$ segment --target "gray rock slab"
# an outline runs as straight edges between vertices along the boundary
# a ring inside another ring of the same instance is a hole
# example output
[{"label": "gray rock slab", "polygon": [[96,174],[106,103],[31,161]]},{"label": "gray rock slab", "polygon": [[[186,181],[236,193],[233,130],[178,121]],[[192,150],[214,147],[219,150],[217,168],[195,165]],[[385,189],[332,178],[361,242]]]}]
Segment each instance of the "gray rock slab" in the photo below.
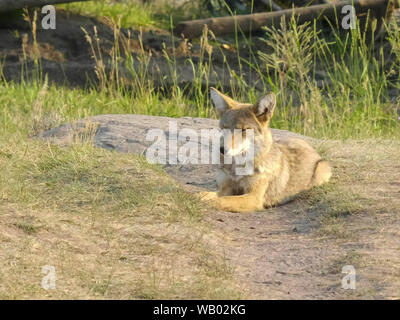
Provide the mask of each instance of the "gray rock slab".
[{"label": "gray rock slab", "polygon": [[[68,123],[44,132],[37,137],[44,139],[58,145],[65,146],[84,140],[89,141],[97,147],[125,153],[132,153],[145,156],[147,149],[155,143],[154,139],[148,139],[150,130],[157,129],[163,131],[168,141],[177,139],[173,129],[175,124],[178,132],[183,129],[187,128],[195,130],[199,135],[202,129],[213,129],[218,128],[218,120],[205,118],[194,118],[190,117],[174,118],[154,116],[127,114],[117,114],[113,115],[100,115],[87,118]],[[210,164],[187,164],[179,163],[175,164],[167,157],[166,161],[163,165],[164,170],[178,181],[195,189],[199,188],[216,189],[216,184],[214,174],[214,165]],[[286,139],[291,137],[295,138],[310,139],[301,135],[284,130],[272,129],[273,136],[274,140]],[[180,141],[179,138],[177,142],[178,151],[184,143],[195,143],[199,148],[198,157],[200,160],[201,149],[205,148],[210,150],[211,145],[202,143],[200,138],[198,142],[188,141]],[[165,153],[168,155],[168,146]]]}]

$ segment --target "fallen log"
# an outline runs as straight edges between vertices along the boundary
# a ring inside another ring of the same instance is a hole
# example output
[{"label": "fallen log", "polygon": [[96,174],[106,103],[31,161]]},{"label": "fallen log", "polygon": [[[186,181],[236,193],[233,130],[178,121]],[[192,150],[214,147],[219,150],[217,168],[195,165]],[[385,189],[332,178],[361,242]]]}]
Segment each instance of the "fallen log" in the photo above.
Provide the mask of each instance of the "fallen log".
[{"label": "fallen log", "polygon": [[0,0],[0,13],[5,12],[9,12],[27,7],[42,7],[46,5],[50,5],[64,3],[77,2],[86,1],[90,1],[88,0]]},{"label": "fallen log", "polygon": [[316,19],[327,19],[335,24],[336,17],[345,16],[341,12],[342,8],[347,5],[354,5],[356,16],[365,18],[369,10],[370,18],[385,18],[388,5],[392,0],[353,0],[329,4],[315,5],[307,7],[289,9],[280,11],[233,16],[186,21],[179,23],[175,29],[175,33],[180,36],[182,35],[186,38],[195,38],[201,36],[205,25],[216,35],[221,35],[230,33],[234,33],[236,29],[245,32],[260,30],[264,26],[270,27],[274,25],[278,25],[283,15],[287,19],[294,15],[299,24]]}]

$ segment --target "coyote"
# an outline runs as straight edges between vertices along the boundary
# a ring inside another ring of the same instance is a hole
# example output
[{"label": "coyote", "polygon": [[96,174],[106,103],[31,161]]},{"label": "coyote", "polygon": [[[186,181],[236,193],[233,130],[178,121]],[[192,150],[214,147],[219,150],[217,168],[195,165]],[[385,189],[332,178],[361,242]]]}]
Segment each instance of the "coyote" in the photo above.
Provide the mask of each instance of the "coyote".
[{"label": "coyote", "polygon": [[[297,194],[302,191],[329,181],[331,174],[330,166],[308,143],[300,139],[289,138],[278,141],[273,141],[269,124],[276,105],[276,98],[274,94],[270,93],[264,96],[255,104],[245,104],[234,101],[214,88],[211,88],[211,98],[218,114],[220,115],[220,128],[232,130],[237,129],[242,130],[242,138],[239,142],[246,141],[246,129],[253,129],[254,135],[253,143],[254,149],[254,170],[252,175],[237,175],[234,169],[234,164],[227,164],[221,163],[216,173],[218,192],[201,192],[200,198],[213,204],[221,210],[236,212],[250,212],[259,210],[288,202]],[[230,141],[224,143],[225,147],[220,148],[221,158],[227,153],[232,153],[232,149],[244,151],[243,145],[249,145],[244,143],[240,146],[235,146],[234,135]]]}]

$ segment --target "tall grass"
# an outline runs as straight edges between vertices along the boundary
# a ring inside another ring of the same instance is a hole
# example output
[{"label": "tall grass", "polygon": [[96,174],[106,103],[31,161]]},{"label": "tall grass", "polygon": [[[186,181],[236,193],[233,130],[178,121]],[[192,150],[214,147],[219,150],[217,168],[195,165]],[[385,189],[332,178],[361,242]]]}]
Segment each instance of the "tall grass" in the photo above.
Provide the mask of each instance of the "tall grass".
[{"label": "tall grass", "polygon": [[375,136],[390,135],[400,129],[396,118],[396,107],[390,103],[389,90],[397,85],[390,77],[391,70],[387,68],[382,48],[374,48],[374,42],[368,41],[368,35],[374,32],[373,28],[362,31],[358,22],[355,29],[343,34],[333,28],[332,40],[321,36],[315,25],[306,24],[299,26],[293,18],[289,23],[282,19],[279,31],[275,28],[267,29],[265,43],[274,51],[270,54],[259,52],[260,57],[268,69],[273,70],[273,77],[268,76],[268,80],[274,90],[278,92],[281,99],[281,111],[275,121],[280,126],[310,135],[320,135],[341,138]]},{"label": "tall grass", "polygon": [[[399,87],[398,67],[400,59],[399,29],[394,23],[388,26],[388,40],[393,50],[390,60],[385,61],[384,47],[368,42],[369,28],[362,29],[358,23],[356,29],[343,34],[333,27],[330,36],[322,35],[314,22],[298,26],[295,19],[281,21],[279,28],[266,29],[263,39],[265,47],[255,52],[251,39],[238,29],[231,47],[237,52],[236,64],[240,68],[233,69],[223,49],[226,43],[222,43],[206,28],[199,42],[196,54],[191,51],[187,42],[179,42],[171,36],[172,48],[165,48],[163,53],[169,67],[167,74],[150,70],[152,53],[144,48],[141,31],[136,38],[121,32],[124,21],[120,15],[113,23],[115,41],[112,49],[106,57],[96,30],[91,33],[83,29],[92,52],[98,82],[87,89],[73,89],[49,85],[39,114],[32,106],[43,88],[43,78],[37,77],[30,82],[14,83],[0,82],[0,100],[3,106],[0,118],[3,132],[12,128],[26,132],[33,127],[45,129],[60,122],[101,113],[136,113],[177,117],[184,116],[216,117],[209,98],[210,78],[214,79],[214,85],[230,93],[233,97],[244,102],[254,102],[262,92],[257,91],[252,83],[248,83],[245,73],[250,71],[259,76],[265,91],[274,91],[278,97],[278,107],[272,122],[272,127],[290,130],[317,137],[338,138],[399,137],[399,125],[396,114],[397,104],[393,102],[393,94]],[[181,85],[176,53],[181,45],[188,51],[185,63],[192,67],[193,83]],[[215,73],[213,63],[216,52],[224,57],[223,69],[228,71],[231,77],[228,87],[221,74]],[[239,50],[248,50],[250,59],[245,60]],[[37,114],[54,119],[38,121]],[[174,25],[171,18],[170,29]],[[34,23],[31,28],[35,33]]]}]

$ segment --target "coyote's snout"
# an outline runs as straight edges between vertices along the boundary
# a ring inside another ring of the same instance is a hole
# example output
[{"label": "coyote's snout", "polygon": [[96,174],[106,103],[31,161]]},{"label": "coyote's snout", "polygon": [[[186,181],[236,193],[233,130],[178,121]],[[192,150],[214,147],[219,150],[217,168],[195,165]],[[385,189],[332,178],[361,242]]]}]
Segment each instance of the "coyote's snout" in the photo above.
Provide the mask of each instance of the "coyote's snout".
[{"label": "coyote's snout", "polygon": [[[223,131],[242,132],[239,140],[235,135],[230,135],[229,141],[224,140],[224,147],[220,148],[222,158],[227,155],[234,157],[245,152],[250,148],[253,148],[253,172],[249,175],[238,175],[235,166],[235,162],[227,164],[222,161],[217,170],[217,176],[218,192],[207,192],[201,193],[201,198],[213,202],[219,209],[236,212],[247,212],[259,210],[286,202],[299,192],[324,183],[330,179],[331,173],[330,167],[308,143],[299,139],[289,138],[285,140],[274,142],[269,127],[269,123],[274,111],[277,99],[273,93],[264,96],[255,104],[243,104],[235,101],[219,92],[219,91],[211,87],[211,98],[220,117],[220,127]],[[248,136],[248,132],[252,132],[251,140]]]}]

